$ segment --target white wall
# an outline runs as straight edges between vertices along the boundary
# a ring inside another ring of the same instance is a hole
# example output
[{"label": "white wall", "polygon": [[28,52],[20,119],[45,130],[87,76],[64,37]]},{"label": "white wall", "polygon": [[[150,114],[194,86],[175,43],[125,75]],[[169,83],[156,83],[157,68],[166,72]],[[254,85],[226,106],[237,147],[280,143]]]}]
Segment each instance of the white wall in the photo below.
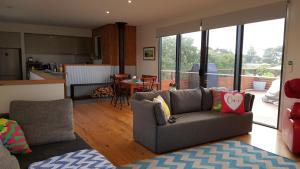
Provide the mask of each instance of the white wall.
[{"label": "white wall", "polygon": [[[156,38],[156,26],[154,25],[145,25],[143,26],[139,26],[137,29],[137,76],[141,77],[142,74],[153,75],[157,75],[158,73],[159,48],[158,44],[160,39]],[[146,47],[155,47],[155,59],[154,61],[150,60],[143,60],[143,48]]]},{"label": "white wall", "polygon": [[[158,43],[158,39],[155,37],[157,28],[164,27],[171,25],[182,23],[189,21],[195,20],[200,18],[205,17],[228,13],[235,11],[262,5],[269,3],[275,2],[281,0],[254,0],[250,1],[239,1],[235,3],[229,3],[226,5],[221,6],[217,6],[213,9],[209,9],[200,11],[195,13],[184,15],[167,20],[145,25],[141,25],[137,27],[137,75],[146,74],[158,74],[158,57],[156,57],[156,61],[145,61],[142,59],[143,51],[143,47],[151,46],[155,46],[157,52],[159,48]],[[296,66],[300,61],[300,46],[299,48],[300,40],[300,0],[290,0],[288,12],[287,25],[287,30],[285,43],[286,47],[285,51],[283,73],[283,81],[295,78],[300,78],[300,66]],[[283,92],[282,97],[281,109],[280,113],[283,113],[286,108],[291,106],[296,100],[294,99],[289,99],[285,97]],[[288,61],[293,61],[295,65],[291,67],[287,65]]]},{"label": "white wall", "polygon": [[[300,63],[300,46],[299,48],[300,40],[300,1],[298,0],[291,0],[288,9],[287,25],[286,30],[285,54],[283,71],[283,80],[284,82],[288,80],[296,78],[300,78],[300,66],[297,65]],[[295,101],[300,101],[295,99],[290,99],[286,97],[283,90],[282,91],[281,113],[284,113],[286,109],[287,108],[291,107]],[[287,61],[293,61],[293,66],[289,66]]]},{"label": "white wall", "polygon": [[14,85],[0,86],[0,113],[5,113],[9,112],[9,106],[11,101],[16,100],[40,101],[64,99],[64,83],[57,83],[53,84],[36,84],[28,85],[30,84],[24,85]]}]

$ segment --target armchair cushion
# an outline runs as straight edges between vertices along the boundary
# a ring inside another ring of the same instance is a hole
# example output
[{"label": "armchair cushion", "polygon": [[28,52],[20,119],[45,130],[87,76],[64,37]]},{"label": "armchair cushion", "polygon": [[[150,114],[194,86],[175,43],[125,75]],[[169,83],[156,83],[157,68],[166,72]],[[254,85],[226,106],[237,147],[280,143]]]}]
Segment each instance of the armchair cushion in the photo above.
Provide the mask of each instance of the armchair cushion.
[{"label": "armchair cushion", "polygon": [[48,101],[12,101],[10,107],[10,118],[18,122],[23,129],[24,132],[29,145],[38,145],[56,142],[74,140],[75,138],[73,126],[73,107],[72,100],[68,99],[62,99],[64,100]]},{"label": "armchair cushion", "polygon": [[300,119],[300,103],[298,102],[296,102],[293,106],[293,107],[290,113],[290,118],[293,119]]},{"label": "armchair cushion", "polygon": [[180,114],[190,112],[200,111],[202,106],[202,93],[200,89],[185,89],[187,90],[182,90],[172,91],[171,94],[171,103],[172,111],[171,109],[172,114]]}]

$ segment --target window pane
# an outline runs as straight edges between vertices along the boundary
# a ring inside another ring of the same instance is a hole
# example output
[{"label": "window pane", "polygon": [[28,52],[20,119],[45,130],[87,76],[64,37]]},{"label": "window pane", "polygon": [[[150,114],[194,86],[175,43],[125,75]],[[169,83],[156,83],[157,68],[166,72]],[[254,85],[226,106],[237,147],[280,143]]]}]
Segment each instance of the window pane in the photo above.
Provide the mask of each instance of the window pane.
[{"label": "window pane", "polygon": [[280,87],[281,66],[284,34],[284,27],[285,19],[278,19],[275,20],[246,24],[244,28],[244,42],[243,53],[242,76],[241,90],[246,90],[256,96],[253,108],[254,117],[254,121],[276,127],[277,126],[278,110]]},{"label": "window pane", "polygon": [[183,89],[189,89],[198,88],[199,86],[199,79],[200,59],[201,39],[201,32],[192,32],[194,33],[190,33],[182,34],[181,39],[181,55],[180,62],[181,60],[180,71],[180,88]]},{"label": "window pane", "polygon": [[175,79],[176,75],[175,73],[176,69],[176,35],[173,36],[163,37],[162,36],[161,45],[161,88],[163,90],[169,90],[169,84],[172,83],[170,82],[175,83]]},{"label": "window pane", "polygon": [[208,59],[207,82],[207,87],[225,87],[229,89],[233,89],[234,79],[234,69],[235,59],[236,37],[236,29],[237,29],[234,25],[233,27],[229,27],[210,30],[209,33],[209,42]]}]

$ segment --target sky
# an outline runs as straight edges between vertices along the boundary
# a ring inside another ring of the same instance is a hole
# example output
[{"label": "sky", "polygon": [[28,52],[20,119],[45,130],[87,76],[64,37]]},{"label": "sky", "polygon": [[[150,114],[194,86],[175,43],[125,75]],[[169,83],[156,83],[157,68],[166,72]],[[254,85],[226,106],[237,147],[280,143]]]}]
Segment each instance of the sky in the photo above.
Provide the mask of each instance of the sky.
[{"label": "sky", "polygon": [[[283,45],[284,31],[284,19],[278,19],[274,20],[245,24],[244,31],[244,47],[243,54],[247,53],[248,49],[252,46],[254,47],[258,55],[261,56],[263,55],[265,49],[272,47],[273,48]],[[236,37],[236,26],[222,28],[210,30],[209,39],[209,46],[213,48],[217,48],[226,49],[230,50],[234,52],[235,51]],[[183,38],[186,37],[190,37],[194,39],[194,46],[200,48],[201,44],[201,32],[195,32],[193,33],[183,34]]]}]

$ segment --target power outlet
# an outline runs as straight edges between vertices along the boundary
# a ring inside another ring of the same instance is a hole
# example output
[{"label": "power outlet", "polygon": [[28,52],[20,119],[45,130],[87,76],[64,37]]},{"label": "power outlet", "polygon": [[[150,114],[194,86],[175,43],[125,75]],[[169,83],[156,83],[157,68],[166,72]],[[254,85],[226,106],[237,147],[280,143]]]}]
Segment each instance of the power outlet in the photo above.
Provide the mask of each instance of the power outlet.
[{"label": "power outlet", "polygon": [[288,61],[288,65],[291,66],[293,65],[293,61]]}]

